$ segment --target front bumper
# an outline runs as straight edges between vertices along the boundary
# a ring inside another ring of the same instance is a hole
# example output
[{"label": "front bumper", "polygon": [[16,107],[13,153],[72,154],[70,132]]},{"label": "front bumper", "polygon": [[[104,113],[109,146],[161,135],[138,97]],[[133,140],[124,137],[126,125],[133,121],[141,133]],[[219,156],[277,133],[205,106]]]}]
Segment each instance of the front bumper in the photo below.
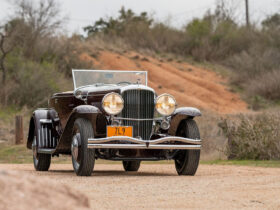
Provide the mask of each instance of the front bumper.
[{"label": "front bumper", "polygon": [[175,149],[190,150],[200,150],[201,148],[201,140],[199,139],[192,139],[174,136],[163,137],[158,139],[152,140],[143,140],[136,138],[124,136],[111,136],[113,137],[100,138],[96,138],[98,139],[92,138],[88,139],[88,148],[103,149],[103,148],[112,149],[167,149],[171,150]]}]

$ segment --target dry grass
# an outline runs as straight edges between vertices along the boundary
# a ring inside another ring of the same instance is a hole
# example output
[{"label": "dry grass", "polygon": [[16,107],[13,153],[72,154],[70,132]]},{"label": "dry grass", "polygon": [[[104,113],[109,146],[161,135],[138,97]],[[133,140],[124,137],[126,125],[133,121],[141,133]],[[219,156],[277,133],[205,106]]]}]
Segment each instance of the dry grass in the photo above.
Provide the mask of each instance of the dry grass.
[{"label": "dry grass", "polygon": [[229,159],[241,159],[264,160],[280,160],[280,112],[264,112],[256,114],[239,115],[232,118],[228,118],[223,121],[220,125],[228,139],[227,155]]},{"label": "dry grass", "polygon": [[215,113],[205,111],[204,113],[203,111],[203,116],[195,119],[197,122],[198,126],[200,130],[201,138],[203,142],[202,147],[201,159],[205,161],[215,160],[220,159],[226,159],[225,150],[226,152],[227,139],[222,130],[219,126],[219,122],[221,121],[221,116]]},{"label": "dry grass", "polygon": [[259,95],[265,98],[272,100],[279,100],[280,96],[280,70],[274,70],[270,72],[265,72],[258,76],[256,78],[249,82],[248,87],[249,94],[252,96],[257,95]]}]

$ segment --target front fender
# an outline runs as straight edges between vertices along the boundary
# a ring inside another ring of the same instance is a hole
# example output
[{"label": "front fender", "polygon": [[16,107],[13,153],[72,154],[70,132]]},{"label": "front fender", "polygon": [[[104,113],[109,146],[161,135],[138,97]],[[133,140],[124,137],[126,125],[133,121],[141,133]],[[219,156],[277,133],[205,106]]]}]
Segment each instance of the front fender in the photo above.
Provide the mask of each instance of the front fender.
[{"label": "front fender", "polygon": [[56,149],[59,152],[68,153],[71,151],[72,131],[74,124],[75,120],[79,118],[85,118],[91,121],[93,127],[94,133],[95,135],[96,133],[96,123],[98,116],[102,114],[100,110],[97,107],[89,105],[82,105],[75,107],[71,113],[67,121],[66,125],[60,138]]},{"label": "front fender", "polygon": [[[30,119],[28,136],[27,139],[27,148],[31,149],[32,148],[32,144],[34,137],[39,135],[38,131],[40,128],[40,120],[43,119],[48,119],[52,120],[58,117],[57,112],[53,109],[38,109],[34,111]],[[38,146],[38,141],[37,144]]]},{"label": "front fender", "polygon": [[76,114],[96,114],[101,113],[99,109],[95,106],[89,105],[82,105],[75,107],[72,112],[70,116],[71,118],[71,115]]},{"label": "front fender", "polygon": [[170,127],[168,131],[168,134],[174,136],[176,135],[178,126],[180,125],[181,121],[185,119],[197,117],[202,115],[199,109],[191,107],[180,107],[175,110],[171,117]]}]

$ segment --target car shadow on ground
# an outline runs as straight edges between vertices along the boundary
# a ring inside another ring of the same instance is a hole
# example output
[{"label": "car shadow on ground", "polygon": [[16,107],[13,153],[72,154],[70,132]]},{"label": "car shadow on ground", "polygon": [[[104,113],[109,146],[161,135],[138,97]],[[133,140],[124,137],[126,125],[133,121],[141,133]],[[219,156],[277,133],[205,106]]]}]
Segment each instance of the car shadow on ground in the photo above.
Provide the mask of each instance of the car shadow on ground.
[{"label": "car shadow on ground", "polygon": [[[95,170],[91,175],[91,177],[106,176],[124,176],[131,177],[136,176],[134,177],[145,176],[177,176],[177,174],[166,173],[148,172],[140,172],[142,171],[136,172],[128,172],[116,170]],[[50,174],[59,175],[63,175],[63,176],[67,175],[72,176],[76,176],[74,170],[48,170],[50,171],[46,172],[49,176]]]}]

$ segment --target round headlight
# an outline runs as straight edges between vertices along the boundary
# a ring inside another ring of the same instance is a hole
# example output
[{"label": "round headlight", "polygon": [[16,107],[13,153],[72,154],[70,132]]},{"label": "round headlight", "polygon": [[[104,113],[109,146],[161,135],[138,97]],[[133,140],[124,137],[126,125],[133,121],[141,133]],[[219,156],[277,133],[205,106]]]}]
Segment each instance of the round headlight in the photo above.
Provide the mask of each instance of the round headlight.
[{"label": "round headlight", "polygon": [[170,115],[175,111],[176,105],[176,101],[174,97],[168,94],[163,94],[159,96],[158,96],[156,100],[156,109],[161,115],[166,116]]},{"label": "round headlight", "polygon": [[111,115],[115,115],[119,114],[122,110],[124,106],[124,103],[122,98],[119,94],[115,93],[110,93],[106,95],[105,95],[102,102],[102,106],[105,111],[109,114]]}]

